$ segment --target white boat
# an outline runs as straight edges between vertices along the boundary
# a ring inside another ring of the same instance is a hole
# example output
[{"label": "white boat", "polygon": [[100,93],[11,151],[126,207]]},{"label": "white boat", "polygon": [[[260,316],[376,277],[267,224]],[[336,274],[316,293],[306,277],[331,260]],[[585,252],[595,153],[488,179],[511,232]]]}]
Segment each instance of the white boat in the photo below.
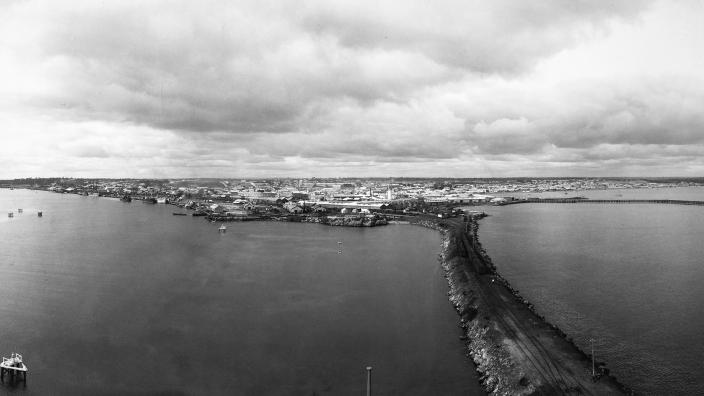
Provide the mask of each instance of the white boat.
[{"label": "white boat", "polygon": [[219,232],[226,232],[227,228],[224,224],[219,227]]},{"label": "white boat", "polygon": [[21,374],[22,380],[26,382],[26,375],[28,370],[27,366],[23,363],[23,359],[21,354],[16,353],[12,353],[10,358],[4,357],[2,359],[2,363],[0,363],[0,380],[4,380],[5,373],[14,378],[18,378]]}]

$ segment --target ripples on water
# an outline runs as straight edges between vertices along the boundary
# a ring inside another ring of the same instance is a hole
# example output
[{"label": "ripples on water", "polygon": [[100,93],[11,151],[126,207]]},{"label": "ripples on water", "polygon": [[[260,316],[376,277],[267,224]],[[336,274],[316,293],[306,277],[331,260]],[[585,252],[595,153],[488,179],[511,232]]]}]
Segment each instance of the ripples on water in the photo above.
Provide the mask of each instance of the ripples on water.
[{"label": "ripples on water", "polygon": [[[483,220],[480,229],[480,240],[502,274],[552,322],[564,329],[585,350],[589,350],[589,337],[595,337],[597,357],[606,361],[613,374],[642,394],[704,394],[704,316],[704,267],[701,262],[704,255],[704,207],[641,204],[619,205],[587,204],[522,204],[488,209],[491,216]],[[685,188],[681,189],[629,190],[622,197],[646,199],[658,198],[704,200],[704,188]],[[593,198],[605,198],[620,192],[602,192]]]},{"label": "ripples on water", "polygon": [[[0,353],[22,352],[30,369],[25,394],[99,394],[310,395],[360,395],[364,393],[366,364],[374,366],[374,384],[378,394],[480,394],[475,373],[463,354],[457,317],[446,297],[447,287],[437,260],[441,240],[436,232],[416,227],[392,226],[369,229],[352,229],[306,224],[249,222],[228,224],[227,234],[218,234],[217,227],[201,218],[173,216],[171,206],[23,190],[0,190],[0,276],[4,296],[0,301]],[[8,220],[5,212],[22,207],[25,213]],[[7,386],[0,386],[0,393],[12,392]],[[37,218],[35,210],[43,210],[45,217]],[[342,240],[342,254],[337,253]]]}]

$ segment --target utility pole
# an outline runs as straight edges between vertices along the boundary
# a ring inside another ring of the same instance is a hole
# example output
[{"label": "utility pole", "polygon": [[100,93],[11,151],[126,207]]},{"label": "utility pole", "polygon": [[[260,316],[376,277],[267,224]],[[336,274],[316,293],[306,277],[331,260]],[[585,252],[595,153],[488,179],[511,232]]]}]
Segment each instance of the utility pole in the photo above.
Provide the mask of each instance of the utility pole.
[{"label": "utility pole", "polygon": [[367,366],[366,368],[367,372],[367,390],[366,394],[367,396],[371,396],[371,374],[372,368],[371,366]]}]

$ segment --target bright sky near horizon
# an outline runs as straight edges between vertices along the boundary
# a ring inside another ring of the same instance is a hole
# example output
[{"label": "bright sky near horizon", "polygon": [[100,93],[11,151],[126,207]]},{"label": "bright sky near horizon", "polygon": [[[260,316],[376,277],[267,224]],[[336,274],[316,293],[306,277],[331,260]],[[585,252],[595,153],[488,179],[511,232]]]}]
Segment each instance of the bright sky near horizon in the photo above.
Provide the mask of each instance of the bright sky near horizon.
[{"label": "bright sky near horizon", "polygon": [[544,176],[703,176],[704,164],[704,1],[569,0],[350,1],[48,1],[21,0],[0,2],[0,178],[56,176],[111,177],[428,176],[463,177]]}]

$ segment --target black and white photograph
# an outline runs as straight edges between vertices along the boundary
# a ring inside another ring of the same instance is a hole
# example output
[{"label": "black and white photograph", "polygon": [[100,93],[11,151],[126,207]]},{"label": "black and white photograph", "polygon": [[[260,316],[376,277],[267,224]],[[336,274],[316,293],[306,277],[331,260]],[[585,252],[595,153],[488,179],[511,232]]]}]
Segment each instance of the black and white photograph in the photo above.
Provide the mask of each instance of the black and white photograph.
[{"label": "black and white photograph", "polygon": [[188,396],[192,395],[353,396],[703,395],[704,387],[704,2],[697,0],[298,0],[0,0],[0,291],[0,396]]}]

